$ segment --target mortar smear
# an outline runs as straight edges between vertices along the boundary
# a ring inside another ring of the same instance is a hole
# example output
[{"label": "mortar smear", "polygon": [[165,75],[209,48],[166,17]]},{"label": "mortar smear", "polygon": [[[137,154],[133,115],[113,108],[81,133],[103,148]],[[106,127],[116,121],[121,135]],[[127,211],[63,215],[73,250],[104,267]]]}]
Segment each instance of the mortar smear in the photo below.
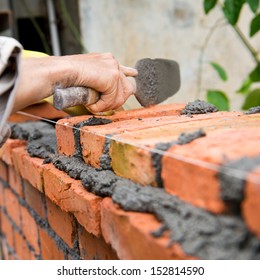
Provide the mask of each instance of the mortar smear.
[{"label": "mortar smear", "polygon": [[189,102],[182,111],[181,114],[190,116],[191,115],[198,114],[202,114],[216,112],[218,111],[218,108],[214,105],[202,100],[196,100],[192,102]]}]

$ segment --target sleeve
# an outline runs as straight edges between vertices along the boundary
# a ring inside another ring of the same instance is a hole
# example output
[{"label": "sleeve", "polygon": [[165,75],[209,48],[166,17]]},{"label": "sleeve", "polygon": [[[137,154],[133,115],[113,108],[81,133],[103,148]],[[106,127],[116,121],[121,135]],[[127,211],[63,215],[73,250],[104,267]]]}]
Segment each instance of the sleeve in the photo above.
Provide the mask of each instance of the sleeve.
[{"label": "sleeve", "polygon": [[11,113],[14,103],[17,86],[19,81],[21,52],[22,48],[21,44],[12,38],[0,36],[0,148],[6,140],[10,135],[10,129],[6,121]]}]

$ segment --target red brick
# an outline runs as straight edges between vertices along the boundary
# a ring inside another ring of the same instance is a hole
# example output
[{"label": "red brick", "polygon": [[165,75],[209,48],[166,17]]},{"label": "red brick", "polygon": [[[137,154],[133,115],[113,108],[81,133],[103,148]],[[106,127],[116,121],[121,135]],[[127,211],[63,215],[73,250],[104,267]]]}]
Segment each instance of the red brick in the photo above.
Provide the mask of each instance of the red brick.
[{"label": "red brick", "polygon": [[56,204],[64,211],[73,213],[76,218],[81,225],[89,232],[97,236],[101,235],[100,226],[100,204],[103,199],[85,190],[80,182],[71,178],[65,173],[56,169],[54,166],[50,165],[44,169],[43,177],[44,175],[45,194]]},{"label": "red brick", "polygon": [[258,168],[251,172],[247,178],[247,182],[245,190],[245,198],[242,204],[242,210],[243,216],[247,225],[252,232],[260,238],[260,218],[259,220],[260,212],[260,168]]},{"label": "red brick", "polygon": [[[34,104],[22,110],[23,113],[30,114],[31,115],[25,115],[17,113],[13,114],[9,117],[8,121],[16,123],[20,122],[33,121],[39,121],[39,118],[37,118],[37,117],[50,119],[59,119],[68,116],[68,114],[63,111],[57,110],[50,104],[46,102],[42,102],[40,103]],[[33,116],[29,116],[32,115],[34,115]],[[36,117],[32,117],[35,116],[37,116]]]},{"label": "red brick", "polygon": [[47,204],[48,221],[52,229],[66,242],[68,246],[73,247],[74,237],[75,239],[75,233],[74,222],[71,216],[67,213],[63,211],[57,206],[48,199],[46,200]]},{"label": "red brick", "polygon": [[8,139],[6,143],[0,148],[0,159],[4,160],[3,161],[9,165],[13,165],[12,152],[13,149],[21,146],[25,147],[25,146],[27,142],[23,140],[9,139]]},{"label": "red brick", "polygon": [[158,238],[152,237],[151,232],[158,229],[160,227],[160,223],[155,219],[153,215],[133,212],[126,212],[119,208],[119,206],[114,204],[110,198],[105,198],[102,203],[101,212],[101,226],[103,235],[106,242],[111,244],[120,259],[138,259],[142,260],[161,259],[192,259],[192,257],[185,255],[179,244],[175,244],[169,247],[169,240],[166,236]]},{"label": "red brick", "polygon": [[220,165],[225,163],[227,159],[232,160],[237,160],[245,156],[254,156],[260,153],[260,146],[254,144],[260,141],[260,131],[254,128],[248,127],[249,128],[226,129],[220,129],[207,134],[207,137],[200,138],[186,145],[172,147],[163,158],[162,171],[162,175],[165,189],[168,193],[176,195],[182,199],[192,204],[209,210],[218,213],[225,211],[225,206],[220,197],[220,184],[217,176]]},{"label": "red brick", "polygon": [[78,232],[79,243],[80,255],[81,259],[90,260],[94,259],[97,260],[114,260],[118,259],[116,252],[104,241],[103,237],[97,237],[91,234],[90,234],[82,228],[80,228]]},{"label": "red brick", "polygon": [[9,182],[9,186],[21,197],[23,197],[23,194],[22,181],[21,181],[22,179],[18,173],[16,171],[13,166],[9,166],[8,173]]},{"label": "red brick", "polygon": [[136,127],[136,131],[129,131],[114,136],[111,142],[110,154],[112,161],[112,168],[117,175],[127,178],[144,185],[156,185],[155,176],[155,171],[151,159],[151,151],[157,144],[171,142],[177,140],[180,134],[184,132],[188,133],[202,128],[207,132],[223,127],[252,125],[256,126],[255,118],[246,116],[238,116],[242,113],[234,112],[217,112],[219,113],[199,115],[190,118],[186,116],[171,117],[171,124],[159,123],[161,125],[159,126],[143,129]]},{"label": "red brick", "polygon": [[43,190],[43,179],[42,175],[43,171],[43,160],[39,158],[30,157],[25,148],[21,147],[22,148],[17,148],[13,150],[13,158],[16,170],[18,171],[23,178],[27,180],[36,188],[40,191],[42,192]]},{"label": "red brick", "polygon": [[1,243],[2,247],[2,255],[3,253],[2,259],[5,260],[9,260],[13,259],[13,258],[10,253],[9,251],[9,247],[7,243],[3,238],[2,240],[2,245]]},{"label": "red brick", "polygon": [[45,219],[46,217],[45,209],[43,201],[43,193],[42,193],[32,186],[28,181],[24,181],[24,193],[25,199],[28,204],[41,218]]},{"label": "red brick", "polygon": [[40,254],[40,250],[38,241],[39,239],[38,232],[38,228],[36,223],[34,219],[29,212],[25,207],[21,207],[21,220],[22,226],[21,226],[24,236],[25,234],[26,239],[29,243],[34,249],[36,253],[36,254]]},{"label": "red brick", "polygon": [[64,260],[64,255],[62,251],[58,249],[56,244],[54,240],[49,236],[47,232],[42,229],[39,229],[40,240],[41,248],[41,255],[43,260]]},{"label": "red brick", "polygon": [[15,243],[15,251],[17,255],[20,260],[30,260],[31,258],[31,253],[28,247],[26,242],[20,234],[16,231],[14,231]]},{"label": "red brick", "polygon": [[14,242],[13,227],[10,221],[6,216],[7,215],[3,214],[1,216],[1,232],[6,236],[6,240],[7,240],[9,246],[14,247]]},{"label": "red brick", "polygon": [[20,216],[20,206],[18,200],[18,198],[13,194],[11,190],[6,188],[5,190],[4,188],[4,196],[5,206],[8,214],[18,227],[21,225]]},{"label": "red brick", "polygon": [[6,164],[1,160],[0,161],[0,179],[1,179],[6,182],[7,182],[8,178],[7,173],[8,175],[8,168]]},{"label": "red brick", "polygon": [[[154,125],[159,125],[158,117],[161,121],[161,116],[175,116],[179,115],[184,106],[183,104],[169,104],[149,108],[145,108],[128,111],[121,111],[115,112],[115,114],[111,116],[95,116],[112,120],[115,123],[104,126],[96,126],[92,127],[86,126],[80,130],[85,130],[87,134],[81,137],[83,139],[86,146],[83,152],[86,162],[90,162],[95,167],[99,165],[99,157],[103,151],[104,140],[103,136],[108,133],[118,133],[127,130],[136,129],[135,123],[141,126],[150,127]],[[75,117],[58,121],[56,128],[58,147],[59,153],[72,156],[75,151],[74,143],[73,126],[78,123],[86,120],[93,116],[82,116],[80,117]],[[88,149],[87,139],[84,138],[90,137],[91,141],[91,150]],[[154,121],[150,120],[146,121],[137,119],[143,119],[150,118],[154,118]],[[93,131],[96,131],[100,136],[93,135]],[[132,120],[130,123],[125,120]],[[88,130],[91,134],[89,135]]]}]

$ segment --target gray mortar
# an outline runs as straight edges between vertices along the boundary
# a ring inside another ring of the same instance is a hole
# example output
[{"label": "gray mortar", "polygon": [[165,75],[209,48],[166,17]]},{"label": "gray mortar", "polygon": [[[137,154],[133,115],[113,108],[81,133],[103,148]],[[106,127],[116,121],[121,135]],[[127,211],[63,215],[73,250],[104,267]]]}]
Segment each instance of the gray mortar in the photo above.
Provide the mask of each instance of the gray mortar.
[{"label": "gray mortar", "polygon": [[187,115],[190,116],[196,114],[202,114],[216,112],[218,111],[218,108],[214,105],[202,100],[196,100],[192,102],[189,102],[182,111],[181,114]]},{"label": "gray mortar", "polygon": [[[240,204],[244,198],[244,190],[247,174],[258,166],[260,166],[260,156],[250,158],[248,157],[244,157],[238,160],[230,161],[224,165],[221,166],[218,175],[220,182],[221,194],[221,198],[233,208],[230,209],[239,213],[240,209]],[[236,176],[237,172],[239,172],[239,177]]]},{"label": "gray mortar", "polygon": [[73,126],[74,130],[73,129],[75,147],[75,151],[73,156],[82,158],[82,148],[80,142],[80,128],[84,126],[90,126],[103,125],[111,123],[112,121],[108,119],[102,118],[97,118],[94,116],[90,118],[89,118],[86,120],[76,124]]},{"label": "gray mortar", "polygon": [[19,139],[24,140],[28,140],[27,150],[30,156],[34,157],[33,156],[45,159],[45,163],[50,162],[52,157],[57,151],[57,146],[56,135],[55,130],[53,126],[44,122],[26,122],[24,123],[20,123],[12,125],[12,131],[11,138]]},{"label": "gray mortar", "polygon": [[[215,215],[196,207],[182,201],[175,196],[167,194],[163,189],[156,188],[149,186],[143,186],[136,184],[129,180],[116,176],[111,170],[97,170],[83,162],[80,158],[74,158],[58,155],[54,155],[51,159],[54,165],[59,169],[65,172],[75,179],[79,179],[87,190],[102,197],[109,196],[114,202],[119,204],[125,211],[132,211],[150,213],[154,214],[163,225],[154,235],[161,236],[165,230],[169,230],[171,242],[178,242],[187,254],[197,256],[203,259],[260,259],[260,240],[250,233],[240,216]],[[30,137],[29,141],[31,145],[36,140]]]},{"label": "gray mortar", "polygon": [[260,106],[255,106],[257,107],[253,107],[249,109],[249,110],[244,113],[246,114],[255,114],[260,113]]},{"label": "gray mortar", "polygon": [[[166,143],[160,143],[156,144],[155,149],[163,151],[166,151],[171,147],[175,145],[184,145],[189,143],[198,138],[206,136],[206,133],[201,129],[200,129],[190,133],[181,133],[176,141],[174,141]],[[162,159],[163,155],[160,154],[155,152],[156,153],[152,153],[152,163],[156,173],[155,177],[156,177],[157,186],[160,188],[163,188],[163,182],[161,177],[161,173]]]},{"label": "gray mortar", "polygon": [[103,154],[100,156],[99,160],[101,169],[106,170],[111,170],[111,158],[109,152],[111,140],[112,134],[107,134],[106,137],[104,146],[103,150]]}]

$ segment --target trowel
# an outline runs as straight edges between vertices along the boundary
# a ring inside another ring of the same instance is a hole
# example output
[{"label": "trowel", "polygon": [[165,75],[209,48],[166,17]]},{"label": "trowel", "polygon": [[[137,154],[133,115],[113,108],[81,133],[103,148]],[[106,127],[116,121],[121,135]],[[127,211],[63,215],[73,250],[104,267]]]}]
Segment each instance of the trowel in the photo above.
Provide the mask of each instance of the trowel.
[{"label": "trowel", "polygon": [[[136,98],[142,106],[147,107],[161,103],[176,93],[180,87],[180,72],[178,63],[173,60],[158,58],[153,59],[149,58],[145,58],[140,60],[134,65],[139,74],[135,77],[128,77],[129,81],[132,83],[135,90],[134,94]],[[99,99],[101,94],[93,89],[84,87],[69,87],[67,88],[56,88],[53,95],[53,104],[56,109],[60,110],[64,110],[73,106],[82,105],[86,106],[96,103]]]}]

